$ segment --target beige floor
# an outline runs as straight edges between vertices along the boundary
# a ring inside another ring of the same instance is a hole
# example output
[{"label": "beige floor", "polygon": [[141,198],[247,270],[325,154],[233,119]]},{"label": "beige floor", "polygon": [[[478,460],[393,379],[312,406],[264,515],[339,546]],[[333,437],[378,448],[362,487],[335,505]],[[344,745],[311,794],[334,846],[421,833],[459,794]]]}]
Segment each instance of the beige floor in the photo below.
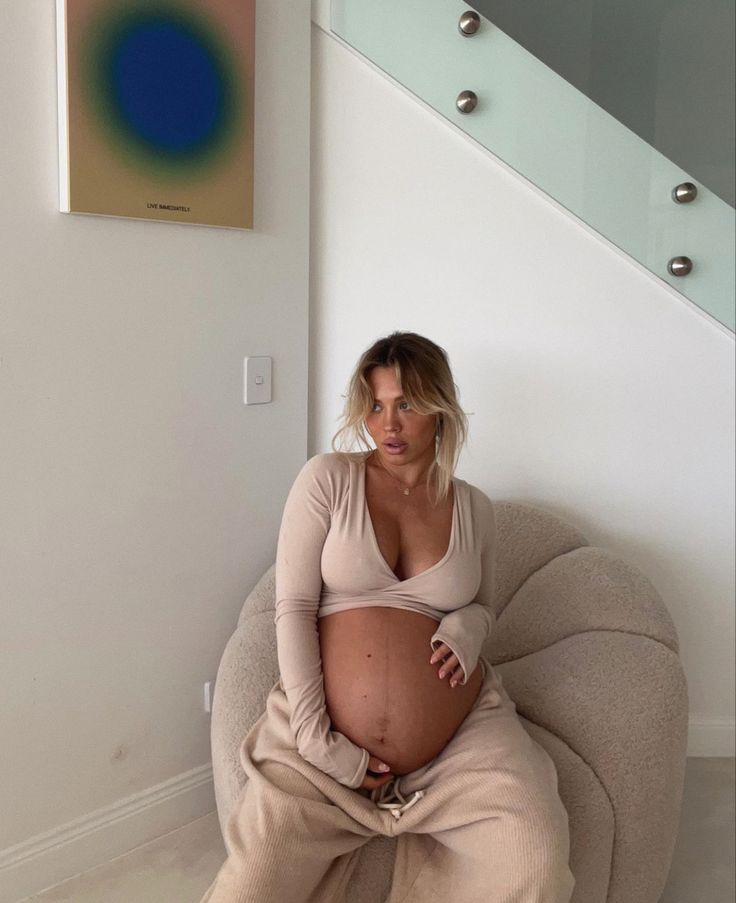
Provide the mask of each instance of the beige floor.
[{"label": "beige floor", "polygon": [[[27,903],[174,903],[197,903],[213,879],[225,856],[216,814],[214,812],[121,857],[27,899]],[[736,893],[734,862],[735,759],[731,758],[692,758],[688,760],[681,826],[669,879],[660,903],[732,903]]]}]

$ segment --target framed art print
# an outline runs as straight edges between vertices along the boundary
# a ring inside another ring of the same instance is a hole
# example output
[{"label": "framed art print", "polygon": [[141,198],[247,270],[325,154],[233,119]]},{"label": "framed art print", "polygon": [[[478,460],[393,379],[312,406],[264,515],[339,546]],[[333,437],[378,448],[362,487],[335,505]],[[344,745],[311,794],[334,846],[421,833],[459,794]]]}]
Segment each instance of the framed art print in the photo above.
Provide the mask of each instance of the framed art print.
[{"label": "framed art print", "polygon": [[66,212],[92,214],[247,229],[253,229],[254,148],[255,0],[57,0],[59,119],[60,210]]}]

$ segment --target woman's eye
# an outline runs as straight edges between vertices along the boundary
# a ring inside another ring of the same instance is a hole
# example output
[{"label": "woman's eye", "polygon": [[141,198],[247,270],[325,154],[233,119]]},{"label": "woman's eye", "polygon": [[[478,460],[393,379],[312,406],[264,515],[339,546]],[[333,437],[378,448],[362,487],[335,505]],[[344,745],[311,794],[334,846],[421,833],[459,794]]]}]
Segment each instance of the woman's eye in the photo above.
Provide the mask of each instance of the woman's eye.
[{"label": "woman's eye", "polygon": [[[405,401],[401,401],[399,405],[400,409],[405,410],[411,410],[409,403]],[[373,404],[371,411],[375,411],[381,407],[380,403],[377,402]]]}]

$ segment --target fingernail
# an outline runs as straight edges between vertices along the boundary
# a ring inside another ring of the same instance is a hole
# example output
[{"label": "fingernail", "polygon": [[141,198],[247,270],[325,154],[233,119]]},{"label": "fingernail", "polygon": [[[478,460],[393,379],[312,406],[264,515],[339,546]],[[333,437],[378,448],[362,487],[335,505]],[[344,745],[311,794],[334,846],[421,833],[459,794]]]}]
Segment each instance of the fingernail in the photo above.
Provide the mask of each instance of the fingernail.
[{"label": "fingernail", "polygon": [[441,670],[439,673],[439,677],[442,678],[445,676],[445,672]]},{"label": "fingernail", "polygon": [[458,682],[453,680],[452,682],[451,680],[451,686],[454,687],[455,687],[457,683]]},{"label": "fingernail", "polygon": [[384,771],[388,771],[390,766],[384,763],[379,764],[379,770]]}]

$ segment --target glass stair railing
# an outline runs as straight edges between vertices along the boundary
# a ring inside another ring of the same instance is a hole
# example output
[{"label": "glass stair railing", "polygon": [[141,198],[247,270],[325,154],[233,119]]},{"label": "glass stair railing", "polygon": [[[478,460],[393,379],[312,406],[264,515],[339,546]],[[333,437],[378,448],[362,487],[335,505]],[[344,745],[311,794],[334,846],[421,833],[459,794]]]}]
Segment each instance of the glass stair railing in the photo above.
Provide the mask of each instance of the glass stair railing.
[{"label": "glass stair railing", "polygon": [[731,206],[736,205],[736,5],[733,0],[602,0],[464,0],[470,6],[602,108]]},{"label": "glass stair railing", "polygon": [[734,256],[736,221],[734,209],[465,3],[437,0],[332,0],[330,27],[334,34],[632,258],[731,331],[736,325],[736,263]]}]

